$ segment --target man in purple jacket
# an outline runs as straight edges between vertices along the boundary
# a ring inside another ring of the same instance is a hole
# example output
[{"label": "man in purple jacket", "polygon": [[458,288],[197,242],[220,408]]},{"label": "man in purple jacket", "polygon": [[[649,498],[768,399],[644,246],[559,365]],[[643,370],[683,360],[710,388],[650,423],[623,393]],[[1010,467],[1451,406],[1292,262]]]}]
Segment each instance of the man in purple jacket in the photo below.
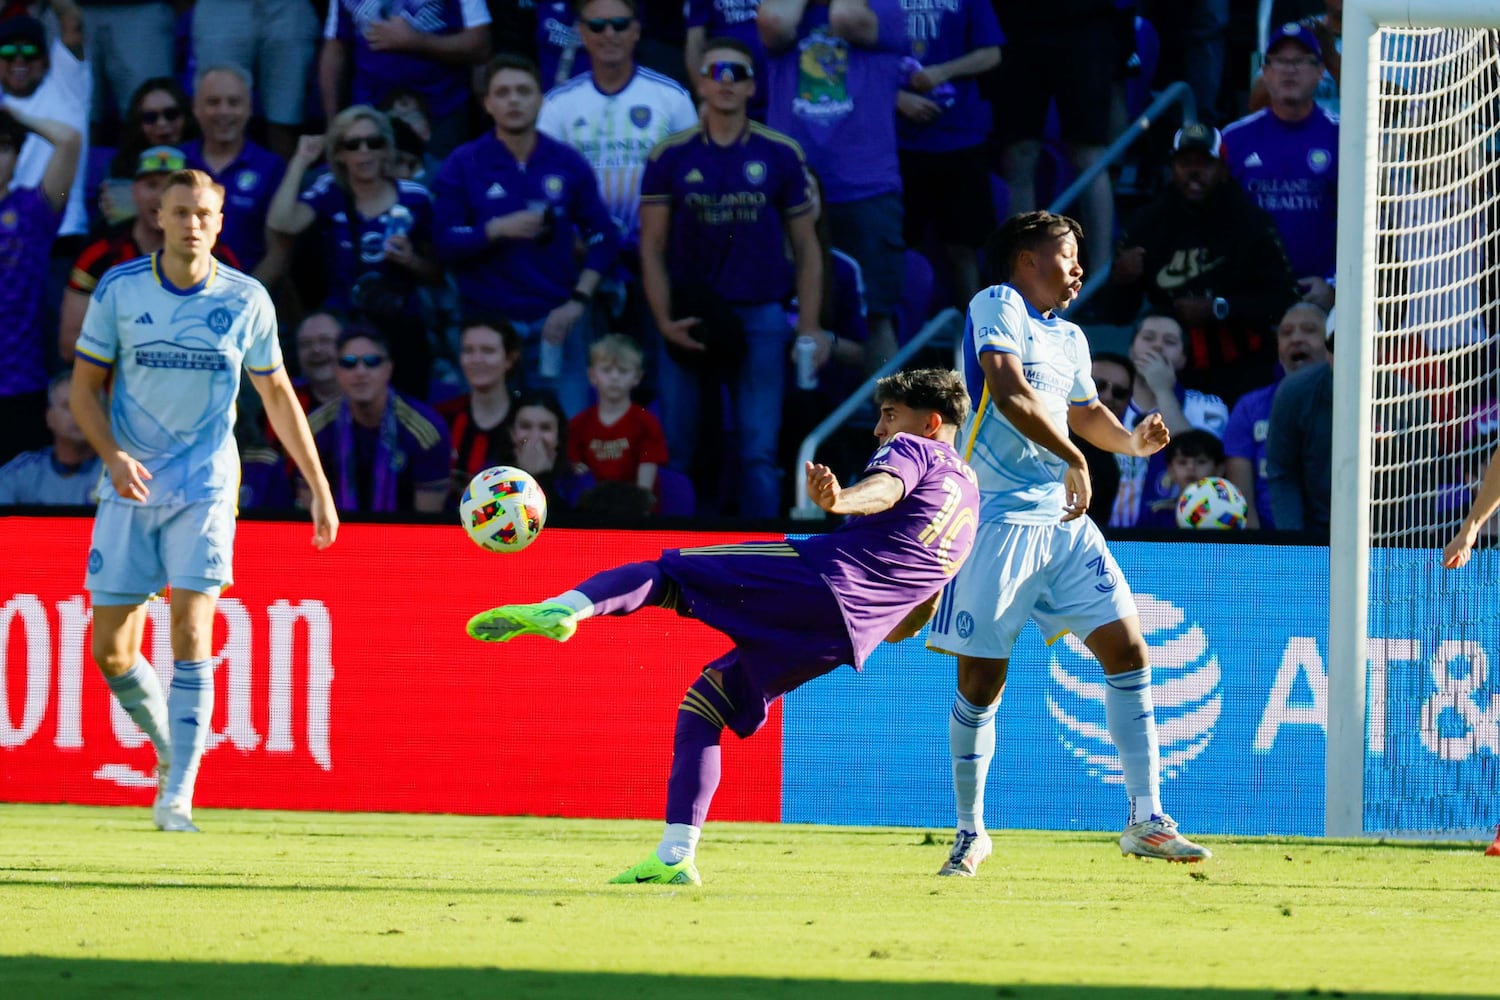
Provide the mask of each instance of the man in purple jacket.
[{"label": "man in purple jacket", "polygon": [[874,431],[881,444],[856,485],[844,490],[828,467],[806,463],[809,495],[828,513],[855,515],[833,532],[785,542],[724,545],[667,551],[656,561],[629,564],[605,571],[544,603],[501,606],[471,618],[467,632],[480,641],[503,642],[528,633],[566,642],[583,619],[602,614],[626,615],[651,605],[696,618],[734,640],[733,650],[709,664],[690,686],[679,708],[667,794],[666,827],[656,852],[612,880],[617,883],[699,884],[694,852],[720,777],[720,738],[726,727],[744,739],[762,727],[770,705],[784,694],[846,663],[860,670],[880,641],[895,642],[916,635],[930,618],[940,592],[969,554],[979,514],[975,475],[952,445],[970,410],[967,389],[956,371],[928,369],[887,376],[876,387],[880,416]]},{"label": "man in purple jacket", "polygon": [[[536,125],[542,102],[540,75],[534,63],[522,57],[501,54],[487,66],[485,108],[495,122],[495,129],[451,153],[433,183],[436,250],[456,279],[466,313],[498,313],[511,321],[522,341],[523,387],[552,389],[571,417],[588,406],[587,353],[593,330],[591,304],[600,279],[614,260],[621,236],[601,198],[594,173],[578,151],[539,132]],[[580,237],[587,247],[581,266],[574,251]]]}]

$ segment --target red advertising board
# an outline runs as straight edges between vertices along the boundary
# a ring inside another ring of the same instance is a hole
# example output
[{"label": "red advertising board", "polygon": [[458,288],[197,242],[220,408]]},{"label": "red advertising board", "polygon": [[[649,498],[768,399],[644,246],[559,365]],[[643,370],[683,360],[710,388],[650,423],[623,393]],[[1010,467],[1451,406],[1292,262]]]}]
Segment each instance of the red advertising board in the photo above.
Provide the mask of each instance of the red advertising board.
[{"label": "red advertising board", "polygon": [[[587,623],[564,645],[528,637],[503,646],[475,643],[463,633],[469,615],[496,604],[539,600],[563,591],[600,569],[657,556],[660,549],[745,540],[745,535],[550,529],[521,554],[495,555],[475,548],[457,527],[347,524],[331,550],[315,552],[307,523],[240,522],[236,548],[236,584],[221,598],[214,639],[217,693],[213,734],[198,783],[198,806],[658,819],[662,815],[677,705],[699,668],[729,648],[724,636],[661,609]],[[78,518],[0,517],[0,675],[0,801],[144,805],[150,802],[154,756],[140,731],[118,710],[91,659],[88,598],[82,583],[92,521]],[[781,716],[778,709],[754,740],[726,736],[723,784],[714,804],[714,819],[776,821],[780,818]],[[156,600],[144,640],[147,657],[162,671],[170,667],[167,605]]]}]

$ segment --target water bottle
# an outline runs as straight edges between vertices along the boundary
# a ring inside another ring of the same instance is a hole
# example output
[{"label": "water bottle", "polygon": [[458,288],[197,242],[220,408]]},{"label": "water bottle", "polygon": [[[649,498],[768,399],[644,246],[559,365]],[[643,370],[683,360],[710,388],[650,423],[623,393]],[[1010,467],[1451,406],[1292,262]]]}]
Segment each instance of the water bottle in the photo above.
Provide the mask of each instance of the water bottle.
[{"label": "water bottle", "polygon": [[405,236],[409,234],[413,226],[413,218],[409,209],[405,206],[398,203],[390,208],[385,215],[384,239],[387,243],[394,237]]},{"label": "water bottle", "polygon": [[817,344],[815,339],[808,335],[801,335],[796,338],[794,352],[796,367],[796,385],[798,389],[807,390],[816,389],[818,385],[818,377],[815,359]]},{"label": "water bottle", "polygon": [[562,365],[563,344],[559,343],[554,343],[543,337],[539,343],[538,373],[542,378],[554,379],[560,376]]}]

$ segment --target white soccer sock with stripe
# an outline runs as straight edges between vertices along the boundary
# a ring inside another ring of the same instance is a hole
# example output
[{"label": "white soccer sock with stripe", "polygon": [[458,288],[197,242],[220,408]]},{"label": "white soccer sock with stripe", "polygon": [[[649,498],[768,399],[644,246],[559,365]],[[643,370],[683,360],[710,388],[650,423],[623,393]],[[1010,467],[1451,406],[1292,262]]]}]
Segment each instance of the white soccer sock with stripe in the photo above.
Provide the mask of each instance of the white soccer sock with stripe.
[{"label": "white soccer sock with stripe", "polygon": [[595,604],[585,595],[581,591],[573,589],[551,599],[548,603],[560,603],[574,610],[577,619],[582,620],[594,615]]},{"label": "white soccer sock with stripe", "polygon": [[165,799],[171,801],[180,799],[191,802],[197,774],[210,732],[214,695],[214,660],[206,659],[191,661],[179,660],[174,662],[174,673],[168,694],[168,709],[173,753]]},{"label": "white soccer sock with stripe", "polygon": [[984,831],[984,794],[988,770],[994,755],[996,742],[995,721],[999,703],[985,707],[973,705],[960,693],[956,692],[949,722],[949,738],[958,829],[977,833]]},{"label": "white soccer sock with stripe", "polygon": [[1136,671],[1105,676],[1105,705],[1107,729],[1120,757],[1126,792],[1130,799],[1129,823],[1133,824],[1162,813],[1159,778],[1159,747],[1151,691],[1151,670],[1149,665]]},{"label": "white soccer sock with stripe", "polygon": [[658,857],[664,864],[673,865],[685,859],[694,857],[701,832],[701,828],[688,824],[676,823],[667,823],[656,853]]},{"label": "white soccer sock with stripe", "polygon": [[139,657],[130,669],[115,677],[106,677],[106,682],[123,709],[152,742],[159,759],[165,761],[170,759],[171,749],[166,698],[155,670],[143,657]]}]

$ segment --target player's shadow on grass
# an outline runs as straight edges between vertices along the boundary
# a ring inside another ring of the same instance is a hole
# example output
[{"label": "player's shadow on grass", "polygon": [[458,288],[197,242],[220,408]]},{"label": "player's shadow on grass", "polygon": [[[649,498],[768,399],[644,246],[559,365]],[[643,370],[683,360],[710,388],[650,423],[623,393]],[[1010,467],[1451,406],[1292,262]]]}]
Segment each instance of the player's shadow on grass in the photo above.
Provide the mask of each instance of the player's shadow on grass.
[{"label": "player's shadow on grass", "polygon": [[[180,998],[310,1000],[351,997],[462,1000],[523,1000],[593,1000],[700,1000],[971,1000],[1071,1000],[1291,1000],[1303,997],[1334,996],[1351,1000],[1432,1000],[1449,994],[1379,993],[1324,991],[1313,986],[1295,991],[1144,988],[1138,985],[1101,986],[779,979],[748,977],[673,976],[668,974],[556,972],[494,968],[394,968],[358,965],[174,962],[141,962],[25,956],[0,959],[0,980],[5,996],[18,1000],[99,997]],[[871,974],[879,974],[875,964],[889,957],[871,953]],[[663,950],[664,965],[671,952]]]}]

